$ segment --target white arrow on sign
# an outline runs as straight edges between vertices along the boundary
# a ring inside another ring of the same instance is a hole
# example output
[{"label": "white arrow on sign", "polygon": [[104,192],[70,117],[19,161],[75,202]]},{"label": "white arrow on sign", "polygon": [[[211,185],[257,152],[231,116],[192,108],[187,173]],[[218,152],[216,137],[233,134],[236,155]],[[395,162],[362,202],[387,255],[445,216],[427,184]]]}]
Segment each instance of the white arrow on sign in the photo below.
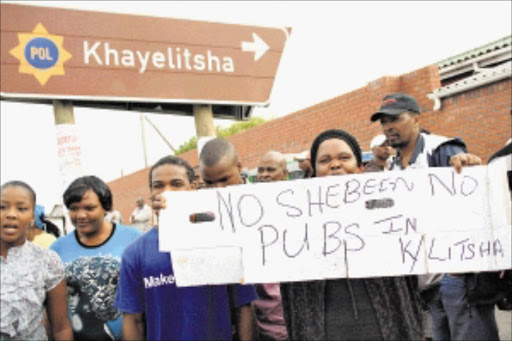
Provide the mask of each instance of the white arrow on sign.
[{"label": "white arrow on sign", "polygon": [[242,51],[247,52],[254,52],[254,61],[257,61],[268,51],[269,47],[256,33],[253,33],[253,41],[251,42],[243,41],[242,44]]}]

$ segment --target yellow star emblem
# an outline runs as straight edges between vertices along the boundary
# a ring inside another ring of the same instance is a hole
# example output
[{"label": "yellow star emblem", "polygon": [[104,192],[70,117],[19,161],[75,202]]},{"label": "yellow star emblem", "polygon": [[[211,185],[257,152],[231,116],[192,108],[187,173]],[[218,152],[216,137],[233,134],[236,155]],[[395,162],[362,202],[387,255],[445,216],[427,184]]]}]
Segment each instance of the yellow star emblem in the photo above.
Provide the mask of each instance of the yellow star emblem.
[{"label": "yellow star emblem", "polygon": [[70,53],[63,48],[63,37],[49,34],[45,27],[39,22],[31,33],[18,33],[19,45],[10,50],[10,54],[20,61],[19,72],[25,74],[33,74],[41,85],[45,85],[51,76],[56,75],[65,75],[64,63],[72,57]]}]

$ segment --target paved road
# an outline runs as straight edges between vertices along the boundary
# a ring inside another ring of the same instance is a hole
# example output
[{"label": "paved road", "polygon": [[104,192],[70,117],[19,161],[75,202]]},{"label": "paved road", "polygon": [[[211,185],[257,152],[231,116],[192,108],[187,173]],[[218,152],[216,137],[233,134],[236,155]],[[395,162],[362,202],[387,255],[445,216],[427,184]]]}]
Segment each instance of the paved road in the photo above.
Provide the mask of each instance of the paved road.
[{"label": "paved road", "polygon": [[512,341],[512,312],[510,311],[501,311],[497,309],[496,310],[496,316],[499,329],[499,332],[500,340],[505,341]]}]

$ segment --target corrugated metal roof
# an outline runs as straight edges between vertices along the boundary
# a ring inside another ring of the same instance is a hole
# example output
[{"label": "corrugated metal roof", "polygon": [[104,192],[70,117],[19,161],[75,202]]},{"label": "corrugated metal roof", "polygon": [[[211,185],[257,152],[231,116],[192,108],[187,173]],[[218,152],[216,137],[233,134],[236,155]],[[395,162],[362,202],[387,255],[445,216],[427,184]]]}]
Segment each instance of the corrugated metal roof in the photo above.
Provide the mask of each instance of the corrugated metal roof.
[{"label": "corrugated metal roof", "polygon": [[437,111],[441,109],[441,98],[449,97],[457,94],[500,81],[504,79],[512,77],[512,61],[507,62],[491,68],[486,68],[480,69],[480,71],[473,75],[437,89],[434,89],[432,93],[426,95],[427,97],[435,101],[433,110]]},{"label": "corrugated metal roof", "polygon": [[491,52],[512,45],[512,36],[508,36],[503,38],[485,45],[465,52],[446,59],[441,61],[436,64],[440,69],[463,62]]}]

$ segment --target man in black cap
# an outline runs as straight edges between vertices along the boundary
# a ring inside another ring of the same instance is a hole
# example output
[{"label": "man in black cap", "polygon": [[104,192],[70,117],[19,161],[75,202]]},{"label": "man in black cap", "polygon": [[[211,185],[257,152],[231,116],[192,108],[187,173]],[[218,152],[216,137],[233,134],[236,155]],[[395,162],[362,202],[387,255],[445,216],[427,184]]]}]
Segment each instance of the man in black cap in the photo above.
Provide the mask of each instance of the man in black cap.
[{"label": "man in black cap", "polygon": [[[384,97],[380,109],[371,116],[371,122],[379,121],[389,144],[396,149],[397,154],[389,170],[422,169],[432,167],[444,167],[453,166],[459,174],[462,166],[477,165],[481,164],[481,159],[475,155],[467,153],[465,143],[459,138],[450,138],[430,134],[420,129],[419,117],[421,110],[415,98],[403,93],[393,93]],[[466,296],[465,275],[449,274],[433,274],[419,276],[418,283],[422,296],[428,305],[433,327],[433,340],[493,340],[498,339],[498,334],[493,304],[481,304],[472,307],[468,304]]]},{"label": "man in black cap", "polygon": [[390,145],[397,150],[397,155],[391,169],[396,169],[438,167],[454,166],[458,173],[463,166],[481,164],[481,159],[475,155],[467,153],[465,143],[459,138],[452,139],[440,136],[428,134],[420,129],[419,121],[419,117],[421,110],[418,104],[414,98],[408,95],[401,93],[393,93],[384,97],[382,104],[379,110],[371,116],[371,122],[380,121],[383,131]]}]

